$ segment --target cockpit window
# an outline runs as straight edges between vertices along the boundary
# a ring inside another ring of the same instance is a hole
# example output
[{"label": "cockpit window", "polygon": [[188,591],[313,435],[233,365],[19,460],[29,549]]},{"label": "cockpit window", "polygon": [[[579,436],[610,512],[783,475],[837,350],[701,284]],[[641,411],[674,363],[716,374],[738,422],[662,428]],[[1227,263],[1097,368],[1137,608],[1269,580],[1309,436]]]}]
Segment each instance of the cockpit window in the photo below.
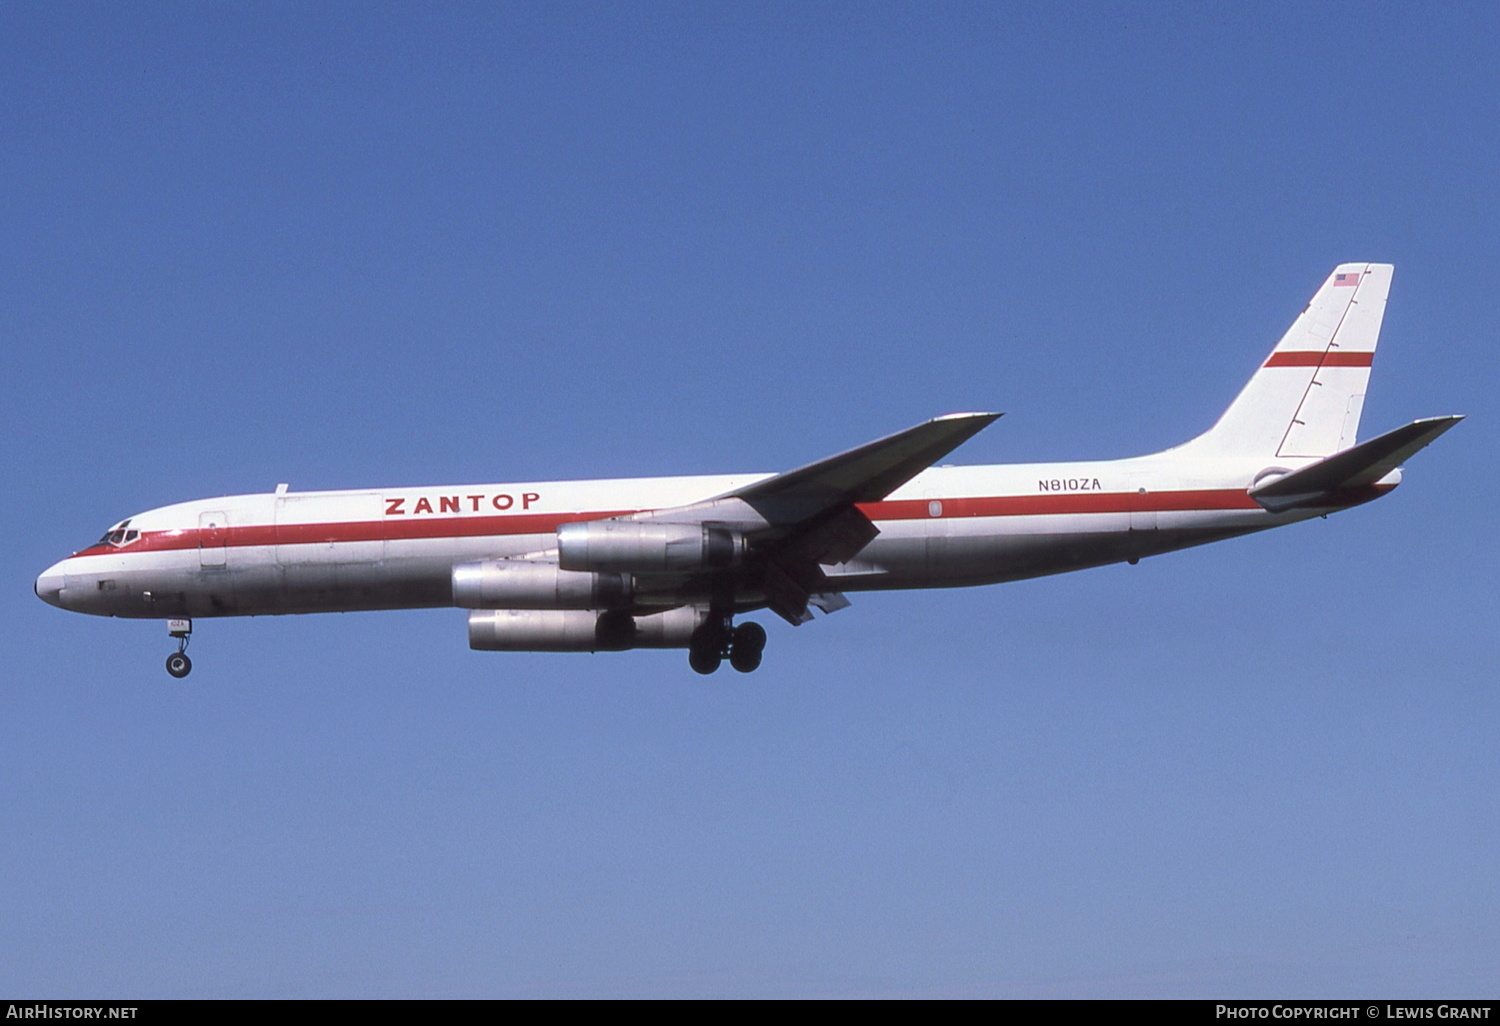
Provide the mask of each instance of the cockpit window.
[{"label": "cockpit window", "polygon": [[95,544],[99,546],[109,545],[119,547],[127,545],[139,539],[140,531],[133,529],[128,529],[129,520],[128,519],[105,533]]}]

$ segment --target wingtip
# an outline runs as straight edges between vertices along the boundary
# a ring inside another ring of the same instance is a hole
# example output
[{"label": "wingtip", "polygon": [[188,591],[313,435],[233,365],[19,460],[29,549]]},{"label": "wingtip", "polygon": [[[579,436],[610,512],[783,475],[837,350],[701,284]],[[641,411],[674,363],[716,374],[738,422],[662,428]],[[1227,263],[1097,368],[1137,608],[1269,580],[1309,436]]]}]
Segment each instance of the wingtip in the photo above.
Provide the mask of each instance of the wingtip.
[{"label": "wingtip", "polygon": [[1005,414],[998,412],[956,412],[933,418],[934,422],[955,420],[984,419],[988,421],[999,419]]}]

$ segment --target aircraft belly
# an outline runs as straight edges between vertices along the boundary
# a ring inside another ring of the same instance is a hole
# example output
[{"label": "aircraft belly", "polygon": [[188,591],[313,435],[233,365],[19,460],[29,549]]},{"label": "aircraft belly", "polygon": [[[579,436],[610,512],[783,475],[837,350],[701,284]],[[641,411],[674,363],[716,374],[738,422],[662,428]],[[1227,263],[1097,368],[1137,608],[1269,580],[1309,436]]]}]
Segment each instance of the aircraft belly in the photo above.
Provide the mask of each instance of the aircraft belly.
[{"label": "aircraft belly", "polygon": [[383,545],[383,558],[370,559],[352,546],[346,554],[343,546],[336,547],[332,557],[322,562],[247,568],[239,590],[241,614],[255,615],[331,611],[348,611],[451,606],[451,576],[454,563],[516,556],[541,550],[552,536],[527,535],[389,540]]},{"label": "aircraft belly", "polygon": [[351,611],[448,606],[452,604],[451,575],[455,562],[516,554],[505,550],[519,539],[473,538],[435,538],[391,541],[384,546],[384,557],[378,560],[344,559],[318,564],[279,566],[279,578],[262,578],[253,594],[242,595],[242,613],[275,614],[326,611]]},{"label": "aircraft belly", "polygon": [[515,556],[540,550],[549,536],[407,539],[382,546],[384,558],[372,558],[375,549],[369,545],[299,546],[295,562],[287,546],[231,546],[224,566],[202,566],[196,550],[144,554],[114,559],[91,558],[84,573],[70,574],[65,582],[69,606],[83,612],[132,618],[199,617],[281,614],[448,606],[452,604],[451,571],[456,562]]},{"label": "aircraft belly", "polygon": [[847,591],[978,585],[1011,581],[1131,560],[1255,531],[1287,522],[1258,511],[1181,511],[1162,514],[1153,529],[1132,528],[1130,513],[956,518],[932,532],[932,522],[881,523],[882,533],[852,561],[828,569],[828,575]]}]

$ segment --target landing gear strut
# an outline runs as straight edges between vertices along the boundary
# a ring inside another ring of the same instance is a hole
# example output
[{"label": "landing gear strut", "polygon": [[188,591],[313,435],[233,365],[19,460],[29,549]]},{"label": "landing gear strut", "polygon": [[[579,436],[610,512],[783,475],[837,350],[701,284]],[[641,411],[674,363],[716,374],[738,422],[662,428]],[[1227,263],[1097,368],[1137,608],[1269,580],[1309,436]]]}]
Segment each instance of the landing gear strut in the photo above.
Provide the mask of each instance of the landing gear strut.
[{"label": "landing gear strut", "polygon": [[166,671],[174,678],[184,678],[191,672],[192,664],[186,653],[192,630],[191,619],[174,619],[168,621],[169,636],[178,640],[178,650],[166,659]]},{"label": "landing gear strut", "polygon": [[726,656],[735,670],[742,673],[752,672],[760,665],[767,638],[765,630],[758,623],[748,622],[734,628],[727,617],[722,619],[712,618],[697,629],[691,638],[689,650],[689,664],[695,672],[706,675],[715,672]]}]

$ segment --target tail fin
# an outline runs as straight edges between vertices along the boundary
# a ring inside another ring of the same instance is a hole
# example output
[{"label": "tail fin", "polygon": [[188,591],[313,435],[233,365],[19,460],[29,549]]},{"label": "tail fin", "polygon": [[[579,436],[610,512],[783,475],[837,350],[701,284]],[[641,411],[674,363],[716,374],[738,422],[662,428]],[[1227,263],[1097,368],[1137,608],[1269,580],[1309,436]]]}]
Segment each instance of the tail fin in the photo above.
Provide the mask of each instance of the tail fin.
[{"label": "tail fin", "polygon": [[1349,263],[1337,267],[1216,425],[1184,446],[1196,455],[1260,455],[1287,458],[1326,456],[1353,446],[1393,272],[1390,264]]}]

